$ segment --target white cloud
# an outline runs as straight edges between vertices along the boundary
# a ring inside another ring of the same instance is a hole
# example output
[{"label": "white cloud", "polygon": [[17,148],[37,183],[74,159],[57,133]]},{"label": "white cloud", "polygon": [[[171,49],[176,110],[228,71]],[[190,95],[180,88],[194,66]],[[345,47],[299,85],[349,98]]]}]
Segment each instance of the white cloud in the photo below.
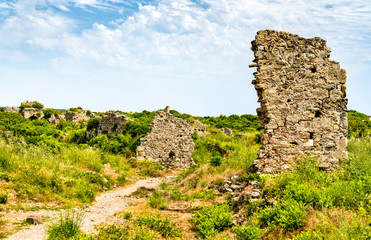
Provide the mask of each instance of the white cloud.
[{"label": "white cloud", "polygon": [[[266,0],[203,0],[209,7],[205,8],[189,0],[159,0],[156,5],[139,5],[139,10],[127,19],[110,19],[110,24],[94,23],[87,29],[82,29],[76,34],[78,19],[69,18],[48,8],[48,4],[67,12],[73,12],[75,8],[95,8],[97,13],[101,10],[121,11],[115,8],[116,4],[134,6],[138,1],[69,0],[39,0],[41,1],[17,2],[13,5],[14,15],[7,17],[0,27],[0,43],[15,47],[24,44],[47,51],[54,49],[50,56],[52,69],[59,74],[67,74],[78,76],[89,75],[96,85],[102,78],[120,88],[135,86],[130,81],[135,81],[143,85],[154,84],[153,89],[162,93],[169,85],[175,92],[178,86],[183,87],[178,91],[194,92],[193,96],[201,109],[214,104],[222,106],[224,101],[241,101],[241,94],[245,94],[245,103],[237,103],[234,109],[244,110],[244,106],[256,101],[256,94],[249,81],[252,77],[252,71],[247,68],[253,57],[250,47],[256,31],[263,29],[273,29],[287,31],[306,37],[319,36],[327,40],[333,51],[332,58],[348,68],[349,77],[361,74],[369,67],[371,56],[371,7],[360,0],[348,1],[321,0],[308,1]],[[106,78],[106,72],[111,72],[112,79]],[[206,93],[212,85],[214,93]],[[247,112],[254,112],[254,106],[248,108]],[[213,101],[203,100],[205,94]],[[45,8],[35,8],[36,2]],[[149,90],[146,95],[156,98]],[[225,96],[228,100],[216,96]],[[244,89],[248,89],[246,93],[242,93]],[[187,84],[178,85],[183,82]]]}]

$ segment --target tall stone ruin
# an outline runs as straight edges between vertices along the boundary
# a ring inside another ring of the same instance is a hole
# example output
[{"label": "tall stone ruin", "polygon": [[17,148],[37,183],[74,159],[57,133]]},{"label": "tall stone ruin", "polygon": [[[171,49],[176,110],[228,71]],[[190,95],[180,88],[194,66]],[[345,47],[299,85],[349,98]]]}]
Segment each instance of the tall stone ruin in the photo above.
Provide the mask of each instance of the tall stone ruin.
[{"label": "tall stone ruin", "polygon": [[192,138],[193,130],[192,126],[184,120],[173,116],[169,111],[168,107],[163,111],[159,111],[155,117],[151,126],[151,132],[143,138],[141,140],[141,144],[137,149],[137,159],[139,160],[148,159],[161,165],[166,168],[189,168],[194,162],[191,155],[193,154],[195,145]]},{"label": "tall stone ruin", "polygon": [[346,76],[346,71],[340,68],[339,62],[329,60],[330,50],[326,45],[326,41],[318,37],[306,39],[290,33],[267,30],[257,32],[255,40],[251,43],[255,58],[254,63],[249,67],[258,67],[254,75],[256,79],[251,83],[255,85],[261,106],[257,109],[258,117],[264,128],[261,140],[262,145],[258,153],[258,157],[247,170],[259,173],[276,173],[292,168],[292,164],[305,155],[317,157],[319,166],[329,169],[336,168],[339,159],[347,157],[347,102],[345,90]]}]

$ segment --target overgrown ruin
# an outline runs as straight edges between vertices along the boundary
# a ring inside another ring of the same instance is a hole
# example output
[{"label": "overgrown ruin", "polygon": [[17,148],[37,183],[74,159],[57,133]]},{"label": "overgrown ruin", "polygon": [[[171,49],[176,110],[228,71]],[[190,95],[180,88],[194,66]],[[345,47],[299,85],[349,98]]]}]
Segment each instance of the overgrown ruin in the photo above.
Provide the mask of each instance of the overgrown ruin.
[{"label": "overgrown ruin", "polygon": [[166,168],[189,168],[194,162],[191,155],[193,154],[195,145],[192,138],[192,135],[194,131],[191,125],[184,120],[173,116],[169,111],[168,107],[163,111],[159,111],[153,120],[150,133],[141,139],[141,144],[137,149],[137,159],[141,160],[148,159],[161,165]]},{"label": "overgrown ruin", "polygon": [[345,90],[346,76],[346,71],[340,68],[339,62],[330,61],[330,49],[326,45],[326,41],[318,37],[306,39],[290,33],[267,30],[257,32],[255,40],[251,43],[255,58],[254,63],[249,67],[258,67],[254,75],[256,79],[251,83],[255,85],[261,106],[257,109],[258,117],[264,128],[261,140],[262,145],[258,153],[258,157],[247,170],[259,173],[276,173],[292,168],[292,164],[305,155],[317,156],[319,166],[329,169],[336,168],[339,159],[347,157],[347,102]]},{"label": "overgrown ruin", "polygon": [[103,115],[99,125],[98,134],[113,134],[113,133],[117,135],[121,133],[125,124],[125,122],[130,121],[131,121],[131,119],[118,111],[111,110],[109,111],[108,111]]}]

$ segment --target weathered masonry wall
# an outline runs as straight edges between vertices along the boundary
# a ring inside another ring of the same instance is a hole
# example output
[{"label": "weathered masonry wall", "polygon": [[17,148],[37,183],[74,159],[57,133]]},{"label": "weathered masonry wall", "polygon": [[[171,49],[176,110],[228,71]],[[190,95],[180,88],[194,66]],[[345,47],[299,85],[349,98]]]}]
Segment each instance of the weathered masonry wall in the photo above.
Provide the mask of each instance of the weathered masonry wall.
[{"label": "weathered masonry wall", "polygon": [[193,154],[195,145],[192,138],[193,130],[192,126],[182,119],[174,117],[166,108],[167,111],[159,111],[155,117],[151,126],[151,132],[143,138],[141,140],[141,144],[137,149],[137,159],[141,160],[145,158],[159,163],[166,168],[189,168],[194,162],[191,155]]},{"label": "weathered masonry wall", "polygon": [[261,106],[257,111],[259,119],[264,128],[261,141],[262,145],[258,153],[258,157],[248,170],[260,173],[277,173],[291,168],[293,163],[304,155],[317,156],[319,166],[331,169],[336,167],[339,159],[347,157],[347,102],[345,90],[346,76],[345,70],[340,68],[339,62],[329,60],[330,50],[326,45],[326,41],[317,37],[310,39],[306,39],[290,33],[266,30],[258,32],[252,44],[256,62],[249,67],[257,67],[257,71],[254,75],[256,79],[251,82],[255,85]]}]

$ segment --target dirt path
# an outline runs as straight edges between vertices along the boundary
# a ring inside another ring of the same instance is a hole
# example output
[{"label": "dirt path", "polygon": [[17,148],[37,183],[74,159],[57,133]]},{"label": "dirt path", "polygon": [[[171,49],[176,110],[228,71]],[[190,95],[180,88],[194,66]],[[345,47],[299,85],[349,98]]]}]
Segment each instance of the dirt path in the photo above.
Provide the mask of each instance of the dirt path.
[{"label": "dirt path", "polygon": [[[107,217],[111,216],[128,206],[128,202],[125,197],[136,191],[140,187],[154,188],[166,180],[166,178],[150,178],[152,179],[140,180],[131,186],[121,189],[117,189],[104,193],[97,197],[95,202],[89,207],[85,209],[86,211],[84,220],[82,226],[82,230],[87,233],[93,232],[95,226],[105,221]],[[32,225],[27,229],[20,230],[6,239],[11,240],[40,240],[45,239],[46,236],[45,229],[48,224],[59,216],[59,212],[53,211],[42,210],[37,212],[11,213],[4,217],[11,217],[12,214],[17,214],[17,217],[24,219],[30,215],[46,217],[46,216],[52,218],[48,222],[36,225]]]}]

